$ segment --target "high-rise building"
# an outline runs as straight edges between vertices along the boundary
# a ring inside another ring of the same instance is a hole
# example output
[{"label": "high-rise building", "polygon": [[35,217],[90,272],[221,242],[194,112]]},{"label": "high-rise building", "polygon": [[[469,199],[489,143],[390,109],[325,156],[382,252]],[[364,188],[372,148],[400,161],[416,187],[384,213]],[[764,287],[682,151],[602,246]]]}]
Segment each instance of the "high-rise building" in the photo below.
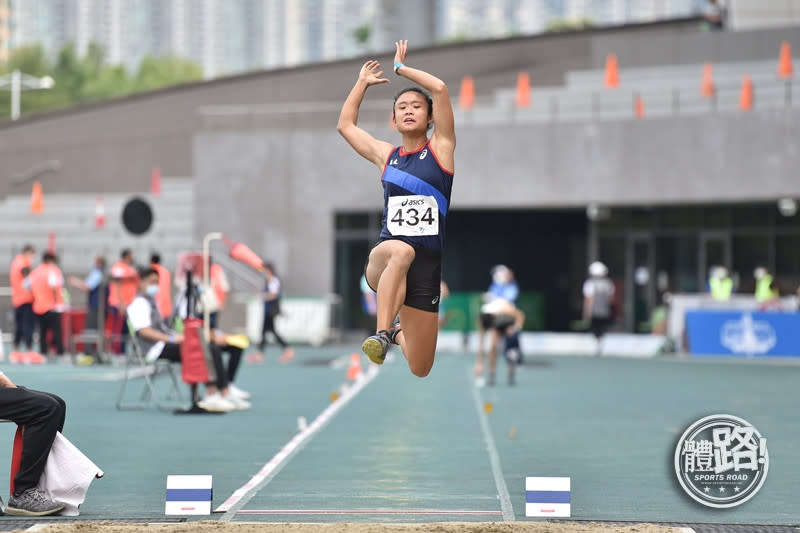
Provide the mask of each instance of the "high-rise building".
[{"label": "high-rise building", "polygon": [[7,61],[9,56],[11,34],[11,11],[10,0],[0,0],[0,63]]},{"label": "high-rise building", "polygon": [[[0,62],[16,47],[38,42],[52,59],[65,44],[74,41],[78,54],[85,54],[90,43],[97,42],[104,48],[107,63],[123,64],[134,73],[145,55],[184,57],[201,65],[205,78],[262,68],[278,68],[363,54],[392,52],[394,40],[407,39],[416,48],[437,42],[501,37],[544,32],[553,21],[588,20],[599,26],[641,22],[698,14],[707,4],[707,0],[0,0]],[[800,0],[737,0],[731,3],[729,26],[735,29],[800,22]]]}]

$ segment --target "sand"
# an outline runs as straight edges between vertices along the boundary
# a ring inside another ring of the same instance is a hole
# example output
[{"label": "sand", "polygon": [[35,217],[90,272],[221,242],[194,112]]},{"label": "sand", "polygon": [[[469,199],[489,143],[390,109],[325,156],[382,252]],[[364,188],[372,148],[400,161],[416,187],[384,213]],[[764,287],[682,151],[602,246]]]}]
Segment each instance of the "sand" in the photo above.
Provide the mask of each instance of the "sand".
[{"label": "sand", "polygon": [[82,522],[49,525],[40,531],[47,533],[132,533],[136,532],[159,533],[352,533],[535,533],[588,533],[592,532],[615,533],[677,533],[678,529],[644,523],[620,525],[590,522],[528,522],[466,523],[448,522],[444,523],[406,524],[333,523],[329,524],[263,523],[235,523],[212,521],[196,521],[191,522],[164,524],[153,523],[147,524],[138,524],[107,522]]}]

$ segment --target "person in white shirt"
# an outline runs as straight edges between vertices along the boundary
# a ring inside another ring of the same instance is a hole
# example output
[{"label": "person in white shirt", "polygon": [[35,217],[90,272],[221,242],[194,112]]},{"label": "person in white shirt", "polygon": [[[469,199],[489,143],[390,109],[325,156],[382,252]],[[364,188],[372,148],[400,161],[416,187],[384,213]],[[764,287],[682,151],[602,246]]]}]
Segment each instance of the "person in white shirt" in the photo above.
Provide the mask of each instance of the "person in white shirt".
[{"label": "person in white shirt", "polygon": [[597,356],[602,352],[602,339],[613,322],[613,300],[615,292],[614,284],[608,277],[608,269],[601,261],[595,261],[588,266],[589,278],[584,282],[583,289],[584,300],[583,311],[583,319],[590,323],[590,328],[597,340]]},{"label": "person in white shirt", "polygon": [[[149,267],[142,270],[140,274],[141,281],[138,294],[127,309],[127,318],[136,334],[136,341],[144,352],[146,360],[151,362],[161,358],[176,362],[181,362],[180,345],[184,338],[182,334],[175,332],[168,327],[159,312],[154,299],[159,290],[158,273],[155,269]],[[230,411],[236,409],[250,409],[250,404],[241,395],[232,393],[228,385],[227,373],[222,362],[222,350],[231,351],[239,350],[239,357],[242,349],[227,345],[224,334],[218,331],[213,331],[214,341],[211,345],[211,355],[217,377],[216,382],[206,384],[206,396],[202,401],[198,402],[198,406],[209,411]]]}]

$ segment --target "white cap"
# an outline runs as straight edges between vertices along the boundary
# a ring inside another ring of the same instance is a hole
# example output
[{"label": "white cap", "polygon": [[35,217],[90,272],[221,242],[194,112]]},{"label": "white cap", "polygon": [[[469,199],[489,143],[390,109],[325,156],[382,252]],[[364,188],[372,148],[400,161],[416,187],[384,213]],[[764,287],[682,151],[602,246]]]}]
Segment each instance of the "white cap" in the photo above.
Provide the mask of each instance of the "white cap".
[{"label": "white cap", "polygon": [[589,265],[588,271],[591,276],[596,277],[605,277],[608,273],[608,269],[603,263],[599,261],[595,261]]}]

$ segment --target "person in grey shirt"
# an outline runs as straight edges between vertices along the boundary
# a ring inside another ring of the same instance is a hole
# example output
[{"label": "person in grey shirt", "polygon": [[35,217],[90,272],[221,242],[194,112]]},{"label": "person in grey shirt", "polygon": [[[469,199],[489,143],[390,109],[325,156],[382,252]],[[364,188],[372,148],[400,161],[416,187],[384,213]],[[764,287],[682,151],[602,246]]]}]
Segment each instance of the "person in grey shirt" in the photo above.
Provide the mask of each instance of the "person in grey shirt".
[{"label": "person in grey shirt", "polygon": [[613,318],[613,301],[615,290],[614,284],[608,277],[608,269],[601,261],[595,261],[589,265],[589,277],[583,284],[584,303],[583,308],[583,319],[590,323],[590,328],[597,340],[597,347],[596,356],[602,352],[602,338],[612,324]]}]

